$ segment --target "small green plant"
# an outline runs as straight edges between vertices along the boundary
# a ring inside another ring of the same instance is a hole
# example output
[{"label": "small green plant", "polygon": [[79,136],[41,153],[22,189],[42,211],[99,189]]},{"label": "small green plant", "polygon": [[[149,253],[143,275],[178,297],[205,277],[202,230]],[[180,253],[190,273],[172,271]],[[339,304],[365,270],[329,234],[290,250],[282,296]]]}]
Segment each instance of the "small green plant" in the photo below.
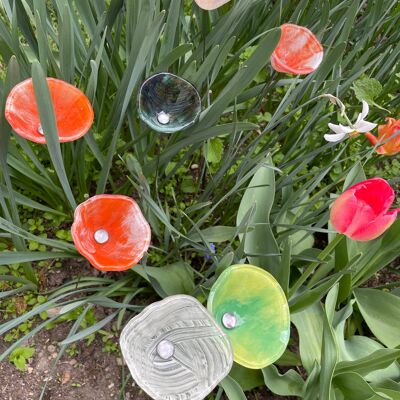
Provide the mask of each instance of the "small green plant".
[{"label": "small green plant", "polygon": [[25,371],[27,363],[28,360],[33,356],[35,352],[35,348],[33,347],[21,347],[17,348],[10,354],[9,359],[15,366],[18,370],[23,371]]}]

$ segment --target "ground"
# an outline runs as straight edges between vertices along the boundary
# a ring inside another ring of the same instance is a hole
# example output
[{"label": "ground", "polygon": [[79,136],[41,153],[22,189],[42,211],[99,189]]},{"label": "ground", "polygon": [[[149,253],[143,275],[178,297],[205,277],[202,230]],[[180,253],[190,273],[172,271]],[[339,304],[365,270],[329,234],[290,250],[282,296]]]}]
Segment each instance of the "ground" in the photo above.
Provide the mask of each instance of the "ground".
[{"label": "ground", "polygon": [[[60,348],[58,344],[67,336],[71,327],[71,322],[64,322],[51,329],[42,331],[22,346],[32,346],[36,349],[34,355],[29,361],[25,372],[21,372],[7,359],[0,363],[0,400],[54,400],[61,399],[72,400],[150,400],[150,398],[137,386],[129,376],[128,370],[122,359],[117,346],[116,351],[106,352],[104,344],[98,333],[96,339],[89,345],[84,341],[78,342],[73,354],[64,353],[53,371],[53,362],[56,358]],[[74,276],[99,275],[100,272],[90,267],[86,261],[65,262],[62,268],[52,269],[43,269],[39,271],[42,291],[57,287],[70,280]],[[246,395],[249,400],[278,400],[295,398],[275,396],[264,388],[251,392]],[[95,313],[99,320],[106,316],[109,311],[98,306]],[[0,337],[0,355],[4,352],[10,344]],[[42,399],[40,397],[43,388],[47,381],[47,386]],[[117,338],[113,337],[110,341],[117,344]],[[111,331],[111,327],[105,326],[104,330]],[[224,395],[220,400],[225,400]]]}]

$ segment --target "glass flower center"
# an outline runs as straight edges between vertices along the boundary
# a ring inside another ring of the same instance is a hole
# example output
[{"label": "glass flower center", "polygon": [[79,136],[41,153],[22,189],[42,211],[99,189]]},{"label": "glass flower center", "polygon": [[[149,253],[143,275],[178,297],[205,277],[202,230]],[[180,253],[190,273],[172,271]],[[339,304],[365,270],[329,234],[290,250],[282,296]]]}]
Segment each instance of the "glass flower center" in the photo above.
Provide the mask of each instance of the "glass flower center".
[{"label": "glass flower center", "polygon": [[157,348],[157,353],[162,359],[167,360],[171,358],[173,356],[175,348],[173,343],[167,340],[163,340],[158,343]]},{"label": "glass flower center", "polygon": [[108,232],[104,229],[98,229],[94,234],[94,238],[97,243],[102,244],[106,243],[109,239],[109,236]]},{"label": "glass flower center", "polygon": [[222,317],[222,322],[223,326],[227,329],[231,329],[235,328],[237,323],[237,319],[235,315],[232,313],[226,312]]},{"label": "glass flower center", "polygon": [[159,123],[165,125],[169,123],[170,122],[170,118],[169,114],[168,114],[163,111],[161,111],[161,112],[157,114],[157,119]]}]

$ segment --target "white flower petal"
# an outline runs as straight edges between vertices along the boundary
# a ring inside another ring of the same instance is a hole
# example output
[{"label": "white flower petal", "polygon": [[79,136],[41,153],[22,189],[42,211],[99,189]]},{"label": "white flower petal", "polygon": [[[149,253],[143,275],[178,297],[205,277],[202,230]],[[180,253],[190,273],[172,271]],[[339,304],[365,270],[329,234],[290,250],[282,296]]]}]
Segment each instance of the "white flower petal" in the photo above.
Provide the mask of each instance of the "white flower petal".
[{"label": "white flower petal", "polygon": [[324,139],[329,142],[337,142],[343,139],[347,134],[348,133],[341,133],[339,134],[326,134],[324,135]]},{"label": "white flower petal", "polygon": [[368,132],[374,129],[374,128],[378,125],[367,121],[361,120],[363,121],[361,121],[354,125],[354,127],[357,132],[364,133]]},{"label": "white flower petal", "polygon": [[368,114],[369,112],[369,106],[367,102],[363,100],[362,102],[363,106],[362,111],[358,116],[356,120],[355,125],[356,125],[363,121]]},{"label": "white flower petal", "polygon": [[363,105],[361,115],[362,118],[361,118],[363,121],[368,114],[369,112],[369,106],[367,102],[363,100],[362,103]]},{"label": "white flower petal", "polygon": [[328,126],[331,130],[337,134],[341,134],[346,133],[344,134],[350,133],[354,131],[355,130],[347,126],[345,126],[341,124],[338,125],[330,123],[329,122]]}]

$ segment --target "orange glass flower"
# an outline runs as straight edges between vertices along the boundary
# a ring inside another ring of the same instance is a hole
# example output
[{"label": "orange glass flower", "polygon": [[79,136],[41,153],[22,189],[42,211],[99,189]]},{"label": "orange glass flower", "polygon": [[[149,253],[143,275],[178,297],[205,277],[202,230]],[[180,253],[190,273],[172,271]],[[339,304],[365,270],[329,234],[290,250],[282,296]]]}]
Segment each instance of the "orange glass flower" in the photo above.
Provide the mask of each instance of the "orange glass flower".
[{"label": "orange glass flower", "polygon": [[378,143],[384,143],[375,149],[378,154],[387,155],[394,155],[400,152],[400,121],[393,118],[386,118],[387,123],[383,125],[378,125],[378,138],[368,131],[365,135],[372,145],[374,146]]},{"label": "orange glass flower", "polygon": [[119,195],[104,195],[95,195],[79,205],[75,210],[74,219],[71,230],[73,240],[78,251],[96,268],[103,271],[121,271],[129,269],[140,261],[149,246],[151,238],[150,226],[144,217],[137,203],[130,197]]},{"label": "orange glass flower", "polygon": [[323,57],[323,47],[316,37],[311,31],[304,27],[292,24],[283,24],[281,27],[281,38],[271,57],[271,61],[272,67],[277,71],[292,74],[308,74],[316,70],[322,61]]},{"label": "orange glass flower", "polygon": [[[60,142],[68,142],[76,140],[83,136],[90,128],[93,122],[94,114],[92,107],[87,97],[77,88],[64,81],[52,78],[47,78],[48,85],[53,104]],[[27,79],[14,87],[9,94],[6,102],[5,111],[5,116],[14,131],[21,136],[34,142],[44,144],[46,140],[41,126],[39,113],[34,92],[33,83],[32,79]]]}]

